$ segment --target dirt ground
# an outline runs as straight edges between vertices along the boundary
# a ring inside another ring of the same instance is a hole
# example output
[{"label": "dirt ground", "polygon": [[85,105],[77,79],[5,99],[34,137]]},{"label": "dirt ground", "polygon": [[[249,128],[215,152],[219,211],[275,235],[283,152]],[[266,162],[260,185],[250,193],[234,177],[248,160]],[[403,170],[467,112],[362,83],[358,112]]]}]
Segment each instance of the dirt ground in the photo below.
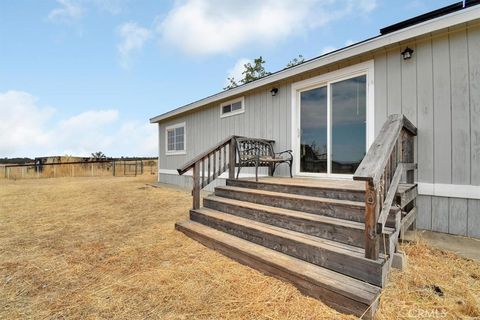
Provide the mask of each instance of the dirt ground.
[{"label": "dirt ground", "polygon": [[[0,319],[344,319],[353,318],[336,312],[317,300],[304,296],[293,286],[237,263],[205,247],[174,230],[175,221],[186,219],[191,200],[189,192],[174,188],[154,188],[147,185],[154,177],[128,178],[99,177],[95,178],[66,178],[10,181],[0,181]],[[480,318],[480,262],[428,247],[421,241],[403,246],[408,256],[408,267],[404,273],[393,271],[388,285],[382,294],[377,319],[469,319]]]}]

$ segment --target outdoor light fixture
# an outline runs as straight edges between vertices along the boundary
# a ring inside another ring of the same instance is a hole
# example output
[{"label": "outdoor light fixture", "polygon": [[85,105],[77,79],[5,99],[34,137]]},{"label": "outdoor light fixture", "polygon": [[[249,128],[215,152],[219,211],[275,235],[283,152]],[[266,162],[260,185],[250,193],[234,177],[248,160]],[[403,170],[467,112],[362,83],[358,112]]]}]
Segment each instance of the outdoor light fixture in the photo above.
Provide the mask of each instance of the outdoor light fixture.
[{"label": "outdoor light fixture", "polygon": [[401,54],[404,60],[412,59],[411,58],[413,53],[413,49],[412,49],[408,47],[407,46],[403,52],[401,52]]},{"label": "outdoor light fixture", "polygon": [[278,92],[278,88],[272,88],[270,92],[272,96],[276,96],[276,95]]}]

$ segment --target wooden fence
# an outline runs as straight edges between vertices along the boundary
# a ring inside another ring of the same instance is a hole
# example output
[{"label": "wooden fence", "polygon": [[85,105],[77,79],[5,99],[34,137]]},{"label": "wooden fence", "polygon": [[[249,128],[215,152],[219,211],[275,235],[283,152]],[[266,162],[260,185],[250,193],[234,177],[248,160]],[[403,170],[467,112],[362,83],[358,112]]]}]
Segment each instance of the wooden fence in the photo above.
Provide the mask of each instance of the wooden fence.
[{"label": "wooden fence", "polygon": [[157,174],[157,160],[149,159],[136,159],[132,160],[114,159],[115,160],[101,161],[69,162],[59,163],[31,164],[24,164],[0,165],[0,179],[25,179],[46,178],[69,177],[83,177],[106,176],[126,176],[149,175],[153,175]]}]

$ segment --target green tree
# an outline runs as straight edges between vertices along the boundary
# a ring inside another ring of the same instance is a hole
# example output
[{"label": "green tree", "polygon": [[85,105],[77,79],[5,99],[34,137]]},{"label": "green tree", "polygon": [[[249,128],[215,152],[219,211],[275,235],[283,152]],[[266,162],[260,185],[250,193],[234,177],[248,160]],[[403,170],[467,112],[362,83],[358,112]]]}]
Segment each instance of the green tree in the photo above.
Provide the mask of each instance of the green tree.
[{"label": "green tree", "polygon": [[91,157],[96,160],[103,159],[107,158],[106,157],[106,156],[103,152],[99,151],[98,152],[92,153],[91,152]]},{"label": "green tree", "polygon": [[290,61],[286,66],[286,68],[294,67],[295,66],[301,64],[305,61],[304,57],[301,55],[297,55],[299,56],[291,60]]},{"label": "green tree", "polygon": [[265,70],[264,64],[267,62],[261,56],[253,60],[253,64],[249,62],[249,63],[244,64],[244,71],[242,72],[243,78],[237,81],[233,76],[226,79],[230,82],[224,89],[225,90],[231,89],[236,87],[239,85],[245,84],[264,77],[271,73]]}]

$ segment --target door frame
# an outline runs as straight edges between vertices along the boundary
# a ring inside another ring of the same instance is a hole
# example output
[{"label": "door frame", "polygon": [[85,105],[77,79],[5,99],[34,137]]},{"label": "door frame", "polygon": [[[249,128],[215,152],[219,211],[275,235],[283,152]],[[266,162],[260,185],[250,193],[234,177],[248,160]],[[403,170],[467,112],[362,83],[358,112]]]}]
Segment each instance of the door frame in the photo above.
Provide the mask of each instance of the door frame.
[{"label": "door frame", "polygon": [[[302,176],[322,178],[331,178],[352,179],[353,175],[347,174],[321,173],[314,173],[300,172],[300,94],[301,92],[344,80],[357,76],[366,75],[366,148],[366,152],[373,142],[375,134],[374,127],[374,60],[370,60],[327,73],[311,78],[296,82],[291,84],[291,108],[292,130],[291,134],[292,148],[294,156],[294,176]],[[331,109],[327,108],[328,127],[327,134],[327,164],[330,169],[331,163]],[[330,91],[328,91],[327,100],[327,105],[330,105]]]}]

